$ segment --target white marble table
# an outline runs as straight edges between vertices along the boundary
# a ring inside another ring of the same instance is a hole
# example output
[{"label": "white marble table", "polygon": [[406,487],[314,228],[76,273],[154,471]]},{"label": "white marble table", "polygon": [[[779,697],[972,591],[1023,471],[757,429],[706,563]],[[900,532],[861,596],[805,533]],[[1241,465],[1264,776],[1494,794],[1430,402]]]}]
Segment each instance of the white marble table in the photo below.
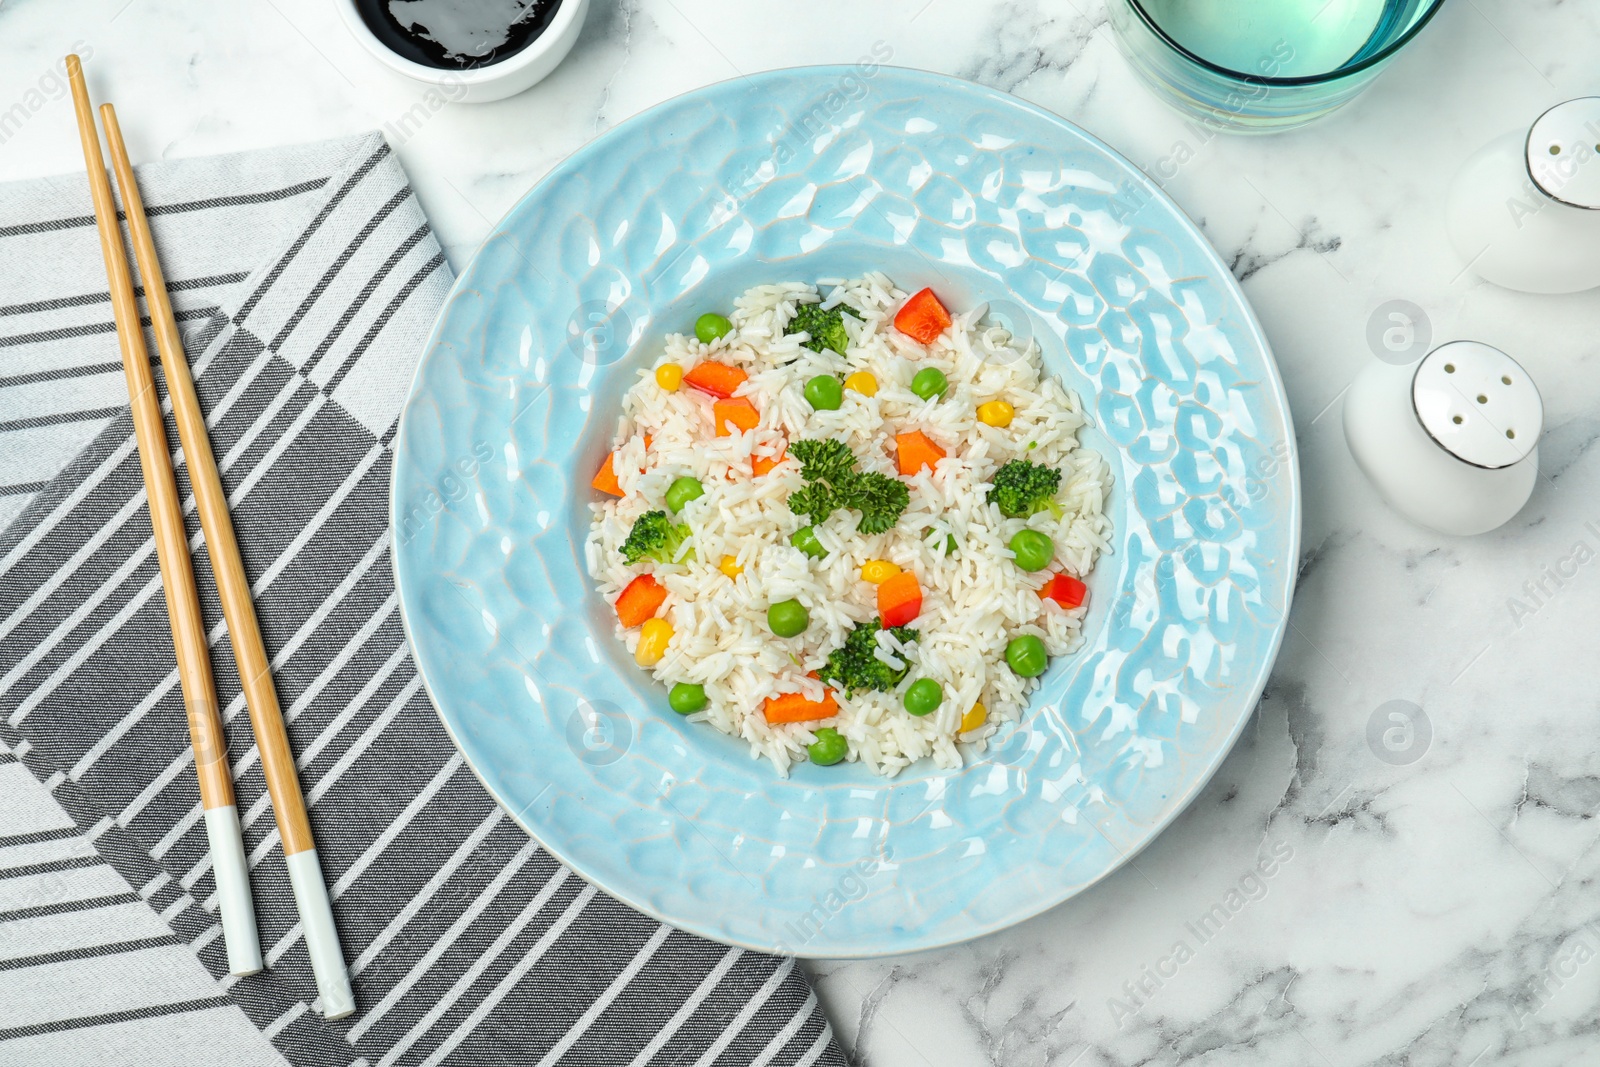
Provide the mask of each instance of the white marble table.
[{"label": "white marble table", "polygon": [[[326,137],[386,125],[455,265],[461,265],[490,225],[543,171],[599,131],[676,92],[757,69],[853,59],[884,41],[895,63],[949,72],[1007,89],[1077,121],[1146,167],[1190,153],[1167,186],[1234,266],[1275,347],[1295,412],[1305,484],[1304,556],[1290,634],[1254,724],[1198,803],[1132,865],[1074,901],[1014,930],[936,954],[812,967],[841,1039],[872,1067],[929,1064],[1559,1064],[1600,1062],[1600,822],[1600,700],[1596,684],[1600,563],[1600,293],[1541,299],[1496,290],[1463,273],[1443,235],[1440,196],[1454,170],[1475,147],[1563,99],[1600,92],[1600,6],[1585,0],[1452,0],[1416,46],[1360,101],[1323,125],[1270,139],[1199,138],[1137,85],[1111,42],[1100,0],[819,0],[802,6],[708,0],[597,0],[580,45],[549,82],[500,105],[446,107],[403,136],[396,125],[421,96],[375,67],[346,35],[327,0],[242,0],[207,6],[160,0],[12,0],[0,9],[0,116],[20,102],[25,113],[0,122],[0,180],[82,168],[68,103],[52,98],[48,67],[78,41],[101,94],[114,89],[137,158],[204,154]],[[1452,541],[1410,526],[1385,508],[1354,468],[1339,428],[1340,395],[1371,355],[1365,337],[1372,311],[1395,298],[1426,309],[1435,338],[1475,337],[1512,351],[1542,385],[1548,410],[1543,475],[1529,507],[1501,532]],[[1378,759],[1366,741],[1369,718],[1391,699],[1425,708],[1434,735],[1419,759],[1404,766]]]}]

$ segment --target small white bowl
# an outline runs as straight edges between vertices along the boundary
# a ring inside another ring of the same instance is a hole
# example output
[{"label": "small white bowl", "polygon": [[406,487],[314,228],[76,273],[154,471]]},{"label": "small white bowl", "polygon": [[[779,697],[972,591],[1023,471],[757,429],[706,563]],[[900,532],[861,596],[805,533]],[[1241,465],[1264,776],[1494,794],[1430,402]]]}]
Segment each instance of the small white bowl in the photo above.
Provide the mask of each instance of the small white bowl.
[{"label": "small white bowl", "polygon": [[503,99],[524,91],[551,73],[570,51],[581,30],[590,0],[561,0],[550,22],[541,35],[522,50],[500,61],[471,69],[447,69],[424,65],[402,58],[382,43],[367,26],[353,0],[337,0],[336,5],[348,30],[367,51],[389,69],[418,84],[438,89],[452,102],[481,103]]}]

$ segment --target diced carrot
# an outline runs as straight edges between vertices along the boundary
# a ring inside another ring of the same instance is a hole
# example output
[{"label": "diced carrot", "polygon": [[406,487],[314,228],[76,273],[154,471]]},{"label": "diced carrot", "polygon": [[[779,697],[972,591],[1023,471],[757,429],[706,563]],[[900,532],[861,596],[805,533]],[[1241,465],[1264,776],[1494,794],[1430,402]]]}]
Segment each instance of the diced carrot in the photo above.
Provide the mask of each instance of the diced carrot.
[{"label": "diced carrot", "polygon": [[[747,398],[738,398],[718,400],[713,403],[713,419],[716,436],[728,436],[735,432],[752,430],[758,426],[760,416],[754,405]],[[730,422],[736,429],[729,429]]]},{"label": "diced carrot", "polygon": [[831,689],[825,689],[823,699],[819,701],[808,701],[803,694],[797,692],[766,698],[764,705],[765,718],[769,724],[779,724],[820,720],[838,715],[839,707]]},{"label": "diced carrot", "polygon": [[[608,455],[591,483],[592,487],[602,492],[619,497],[624,496],[615,472],[614,466],[615,452]],[[649,449],[652,439],[652,435],[644,434],[645,447]]]},{"label": "diced carrot", "polygon": [[614,470],[615,453],[610,453],[606,457],[602,465],[591,483],[594,489],[620,498],[624,495]]},{"label": "diced carrot", "polygon": [[634,578],[618,597],[615,606],[619,619],[626,629],[638,626],[656,615],[667,596],[667,590],[648,573]]},{"label": "diced carrot", "polygon": [[739,386],[747,380],[748,376],[743,369],[714,361],[703,361],[686,372],[682,378],[683,383],[710,395],[725,399],[731,397]]},{"label": "diced carrot", "polygon": [[1038,592],[1041,599],[1050,599],[1056,601],[1061,607],[1069,609],[1076,608],[1084,602],[1087,591],[1086,585],[1075,577],[1065,574],[1055,574]]},{"label": "diced carrot", "polygon": [[952,322],[950,315],[930,288],[925,288],[909,298],[894,318],[896,329],[924,345],[932,343]]},{"label": "diced carrot", "polygon": [[760,477],[768,473],[787,458],[786,446],[776,457],[752,456],[752,474],[756,477]]},{"label": "diced carrot", "polygon": [[883,628],[891,628],[908,624],[920,614],[922,603],[922,594],[915,574],[909,571],[903,571],[886,579],[877,586],[877,603]]},{"label": "diced carrot", "polygon": [[898,471],[902,475],[908,476],[917,473],[924,465],[932,469],[946,456],[946,452],[919,430],[896,435],[896,455]]}]

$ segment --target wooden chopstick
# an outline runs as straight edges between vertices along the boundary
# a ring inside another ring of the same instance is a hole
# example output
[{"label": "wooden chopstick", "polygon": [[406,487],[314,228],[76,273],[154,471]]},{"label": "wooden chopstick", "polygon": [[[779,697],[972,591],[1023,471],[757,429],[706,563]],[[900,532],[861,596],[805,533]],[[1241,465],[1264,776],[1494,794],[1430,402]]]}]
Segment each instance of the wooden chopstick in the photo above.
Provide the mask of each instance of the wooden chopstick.
[{"label": "wooden chopstick", "polygon": [[225,740],[186,531],[161,410],[154,382],[114,204],[79,58],[67,56],[67,66],[105,266],[162,580],[218,890],[219,909],[232,974],[252,974],[263,968]]},{"label": "wooden chopstick", "polygon": [[108,103],[99,108],[123,203],[179,434],[234,653],[280,835],[325,1016],[336,1020],[354,1012],[354,1001],[296,769],[241,554],[201,407],[168,295],[139,189],[112,105]]}]

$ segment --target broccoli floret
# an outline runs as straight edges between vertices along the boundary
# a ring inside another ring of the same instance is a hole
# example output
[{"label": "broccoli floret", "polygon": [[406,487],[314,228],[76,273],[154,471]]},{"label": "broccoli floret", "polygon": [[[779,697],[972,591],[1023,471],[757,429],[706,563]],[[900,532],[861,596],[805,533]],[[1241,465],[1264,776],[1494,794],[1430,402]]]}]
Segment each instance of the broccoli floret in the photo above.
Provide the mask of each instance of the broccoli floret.
[{"label": "broccoli floret", "polygon": [[813,525],[820,523],[839,508],[852,508],[862,513],[856,529],[863,534],[881,533],[893,528],[909,504],[909,488],[897,479],[880,473],[855,471],[856,461],[848,446],[837,440],[799,440],[790,445],[790,451],[801,463],[801,474],[808,484],[790,496],[789,505],[794,514],[806,516]]},{"label": "broccoli floret", "polygon": [[802,342],[803,346],[819,353],[827,349],[843,356],[850,338],[843,324],[843,315],[847,310],[840,304],[824,311],[819,304],[805,304],[800,306],[785,330],[786,335],[804,332],[809,335],[809,340]]},{"label": "broccoli floret", "polygon": [[688,524],[672,524],[665,511],[658,510],[645,513],[636,521],[620,550],[627,564],[636,564],[645,559],[650,559],[660,563],[687,562],[695,559],[692,547],[679,561],[678,554],[680,547],[692,534]]},{"label": "broccoli floret", "polygon": [[996,474],[988,499],[997,505],[1002,514],[1011,518],[1026,518],[1040,511],[1050,510],[1058,519],[1065,511],[1053,497],[1060,487],[1061,474],[1057,470],[1025,460],[1013,460],[1002,466]]},{"label": "broccoli floret", "polygon": [[[878,647],[876,636],[882,625],[875,620],[854,627],[843,645],[829,654],[826,664],[819,673],[821,680],[845,691],[848,697],[864,691],[890,691],[905,678],[910,668],[909,662],[897,671],[874,655]],[[902,626],[889,631],[903,644],[919,639],[917,630]]]}]

